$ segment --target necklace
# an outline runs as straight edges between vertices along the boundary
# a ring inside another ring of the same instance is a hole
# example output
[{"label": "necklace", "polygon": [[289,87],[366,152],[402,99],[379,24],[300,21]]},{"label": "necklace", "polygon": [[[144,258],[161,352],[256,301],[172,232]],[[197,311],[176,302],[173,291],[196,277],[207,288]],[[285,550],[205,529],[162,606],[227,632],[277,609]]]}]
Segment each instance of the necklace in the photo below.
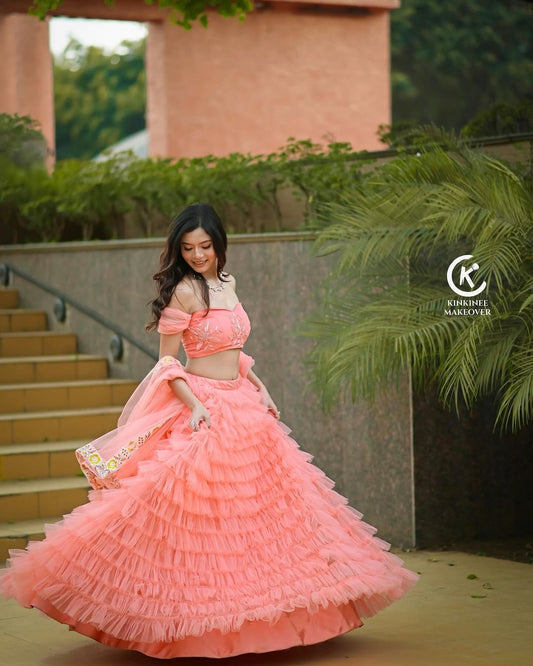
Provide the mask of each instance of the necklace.
[{"label": "necklace", "polygon": [[225,286],[225,283],[220,280],[215,284],[213,285],[211,284],[206,280],[207,285],[210,291],[215,292],[219,292],[223,290]]},{"label": "necklace", "polygon": [[[216,284],[212,284],[204,277],[205,282],[207,285],[209,290],[213,292],[218,292],[222,291],[225,287],[225,282],[219,279],[218,278]],[[198,280],[202,280],[202,276],[198,274],[194,273],[193,277]]]}]

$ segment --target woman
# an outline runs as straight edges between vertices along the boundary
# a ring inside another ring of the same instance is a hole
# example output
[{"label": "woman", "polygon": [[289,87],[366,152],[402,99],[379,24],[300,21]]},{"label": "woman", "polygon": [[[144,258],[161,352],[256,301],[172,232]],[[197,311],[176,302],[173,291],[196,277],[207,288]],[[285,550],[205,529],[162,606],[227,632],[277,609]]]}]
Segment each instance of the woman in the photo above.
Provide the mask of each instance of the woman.
[{"label": "woman", "polygon": [[[402,568],[399,558],[386,552],[388,544],[372,536],[374,532],[333,488],[333,484],[289,436],[269,393],[252,369],[253,359],[241,352],[251,324],[235,292],[235,279],[224,271],[227,239],[215,210],[205,203],[188,206],[173,222],[157,275],[158,293],[152,304],[153,321],[147,326],[160,331],[160,361],[139,386],[124,409],[116,430],[77,450],[78,460],[94,488],[89,503],[76,509],[58,524],[48,527],[45,541],[31,543],[25,551],[14,551],[0,588],[25,606],[36,607],[75,630],[111,646],[136,650],[158,658],[185,656],[225,657],[248,652],[263,652],[319,642],[361,626],[361,617],[371,615],[403,595],[416,581],[416,575]],[[188,358],[185,369],[176,358],[182,343]]]}]

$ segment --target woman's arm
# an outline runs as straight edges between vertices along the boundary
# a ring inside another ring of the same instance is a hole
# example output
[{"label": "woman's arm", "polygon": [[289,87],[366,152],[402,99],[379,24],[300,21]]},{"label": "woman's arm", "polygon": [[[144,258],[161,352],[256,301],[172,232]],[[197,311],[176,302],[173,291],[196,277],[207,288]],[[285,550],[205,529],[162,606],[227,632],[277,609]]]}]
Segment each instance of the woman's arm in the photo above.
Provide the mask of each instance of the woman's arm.
[{"label": "woman's arm", "polygon": [[210,415],[208,410],[192,391],[184,379],[178,378],[169,382],[170,387],[178,399],[191,409],[191,415],[189,423],[190,427],[195,431],[199,430],[200,424],[203,420],[209,428],[210,426]]},{"label": "woman's arm", "polygon": [[159,359],[163,358],[165,356],[172,356],[173,358],[177,358],[182,338],[182,332],[181,332],[170,335],[166,334],[160,334]]},{"label": "woman's arm", "polygon": [[[200,400],[197,398],[184,379],[178,378],[169,382],[169,385],[173,392],[179,400],[191,409],[191,417],[189,423],[193,430],[198,430],[202,421],[210,428],[210,417],[209,412]],[[160,334],[160,343],[159,358],[166,356],[171,356],[177,358],[182,337],[182,332],[171,335]]]},{"label": "woman's arm", "polygon": [[250,369],[247,375],[247,379],[254,385],[261,394],[263,404],[267,407],[268,411],[270,411],[276,419],[279,419],[280,413],[276,406],[267,389],[263,382],[259,378],[254,372]]}]

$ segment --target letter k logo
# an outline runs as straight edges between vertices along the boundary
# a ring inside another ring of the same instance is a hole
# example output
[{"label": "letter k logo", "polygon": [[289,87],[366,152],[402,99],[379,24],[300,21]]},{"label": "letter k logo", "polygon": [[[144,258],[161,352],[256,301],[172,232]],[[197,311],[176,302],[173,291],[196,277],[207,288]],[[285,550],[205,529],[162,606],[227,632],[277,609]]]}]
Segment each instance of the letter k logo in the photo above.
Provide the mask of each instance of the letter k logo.
[{"label": "letter k logo", "polygon": [[465,279],[473,290],[474,288],[474,283],[470,277],[470,273],[474,271],[479,269],[479,265],[475,262],[468,270],[463,266],[461,267],[459,284],[463,286]]}]

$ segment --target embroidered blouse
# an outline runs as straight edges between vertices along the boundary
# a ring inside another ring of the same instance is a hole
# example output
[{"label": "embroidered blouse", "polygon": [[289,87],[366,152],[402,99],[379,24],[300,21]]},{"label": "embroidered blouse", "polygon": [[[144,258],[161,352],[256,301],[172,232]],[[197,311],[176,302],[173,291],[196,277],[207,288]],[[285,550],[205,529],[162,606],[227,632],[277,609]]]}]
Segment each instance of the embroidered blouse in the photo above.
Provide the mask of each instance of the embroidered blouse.
[{"label": "embroidered blouse", "polygon": [[232,310],[221,308],[210,308],[208,312],[204,309],[189,314],[177,309],[167,307],[162,311],[158,326],[158,331],[163,334],[171,335],[179,332],[183,332],[182,342],[188,358],[197,358],[225,350],[242,348],[249,335],[251,328],[249,319],[240,301]]}]

